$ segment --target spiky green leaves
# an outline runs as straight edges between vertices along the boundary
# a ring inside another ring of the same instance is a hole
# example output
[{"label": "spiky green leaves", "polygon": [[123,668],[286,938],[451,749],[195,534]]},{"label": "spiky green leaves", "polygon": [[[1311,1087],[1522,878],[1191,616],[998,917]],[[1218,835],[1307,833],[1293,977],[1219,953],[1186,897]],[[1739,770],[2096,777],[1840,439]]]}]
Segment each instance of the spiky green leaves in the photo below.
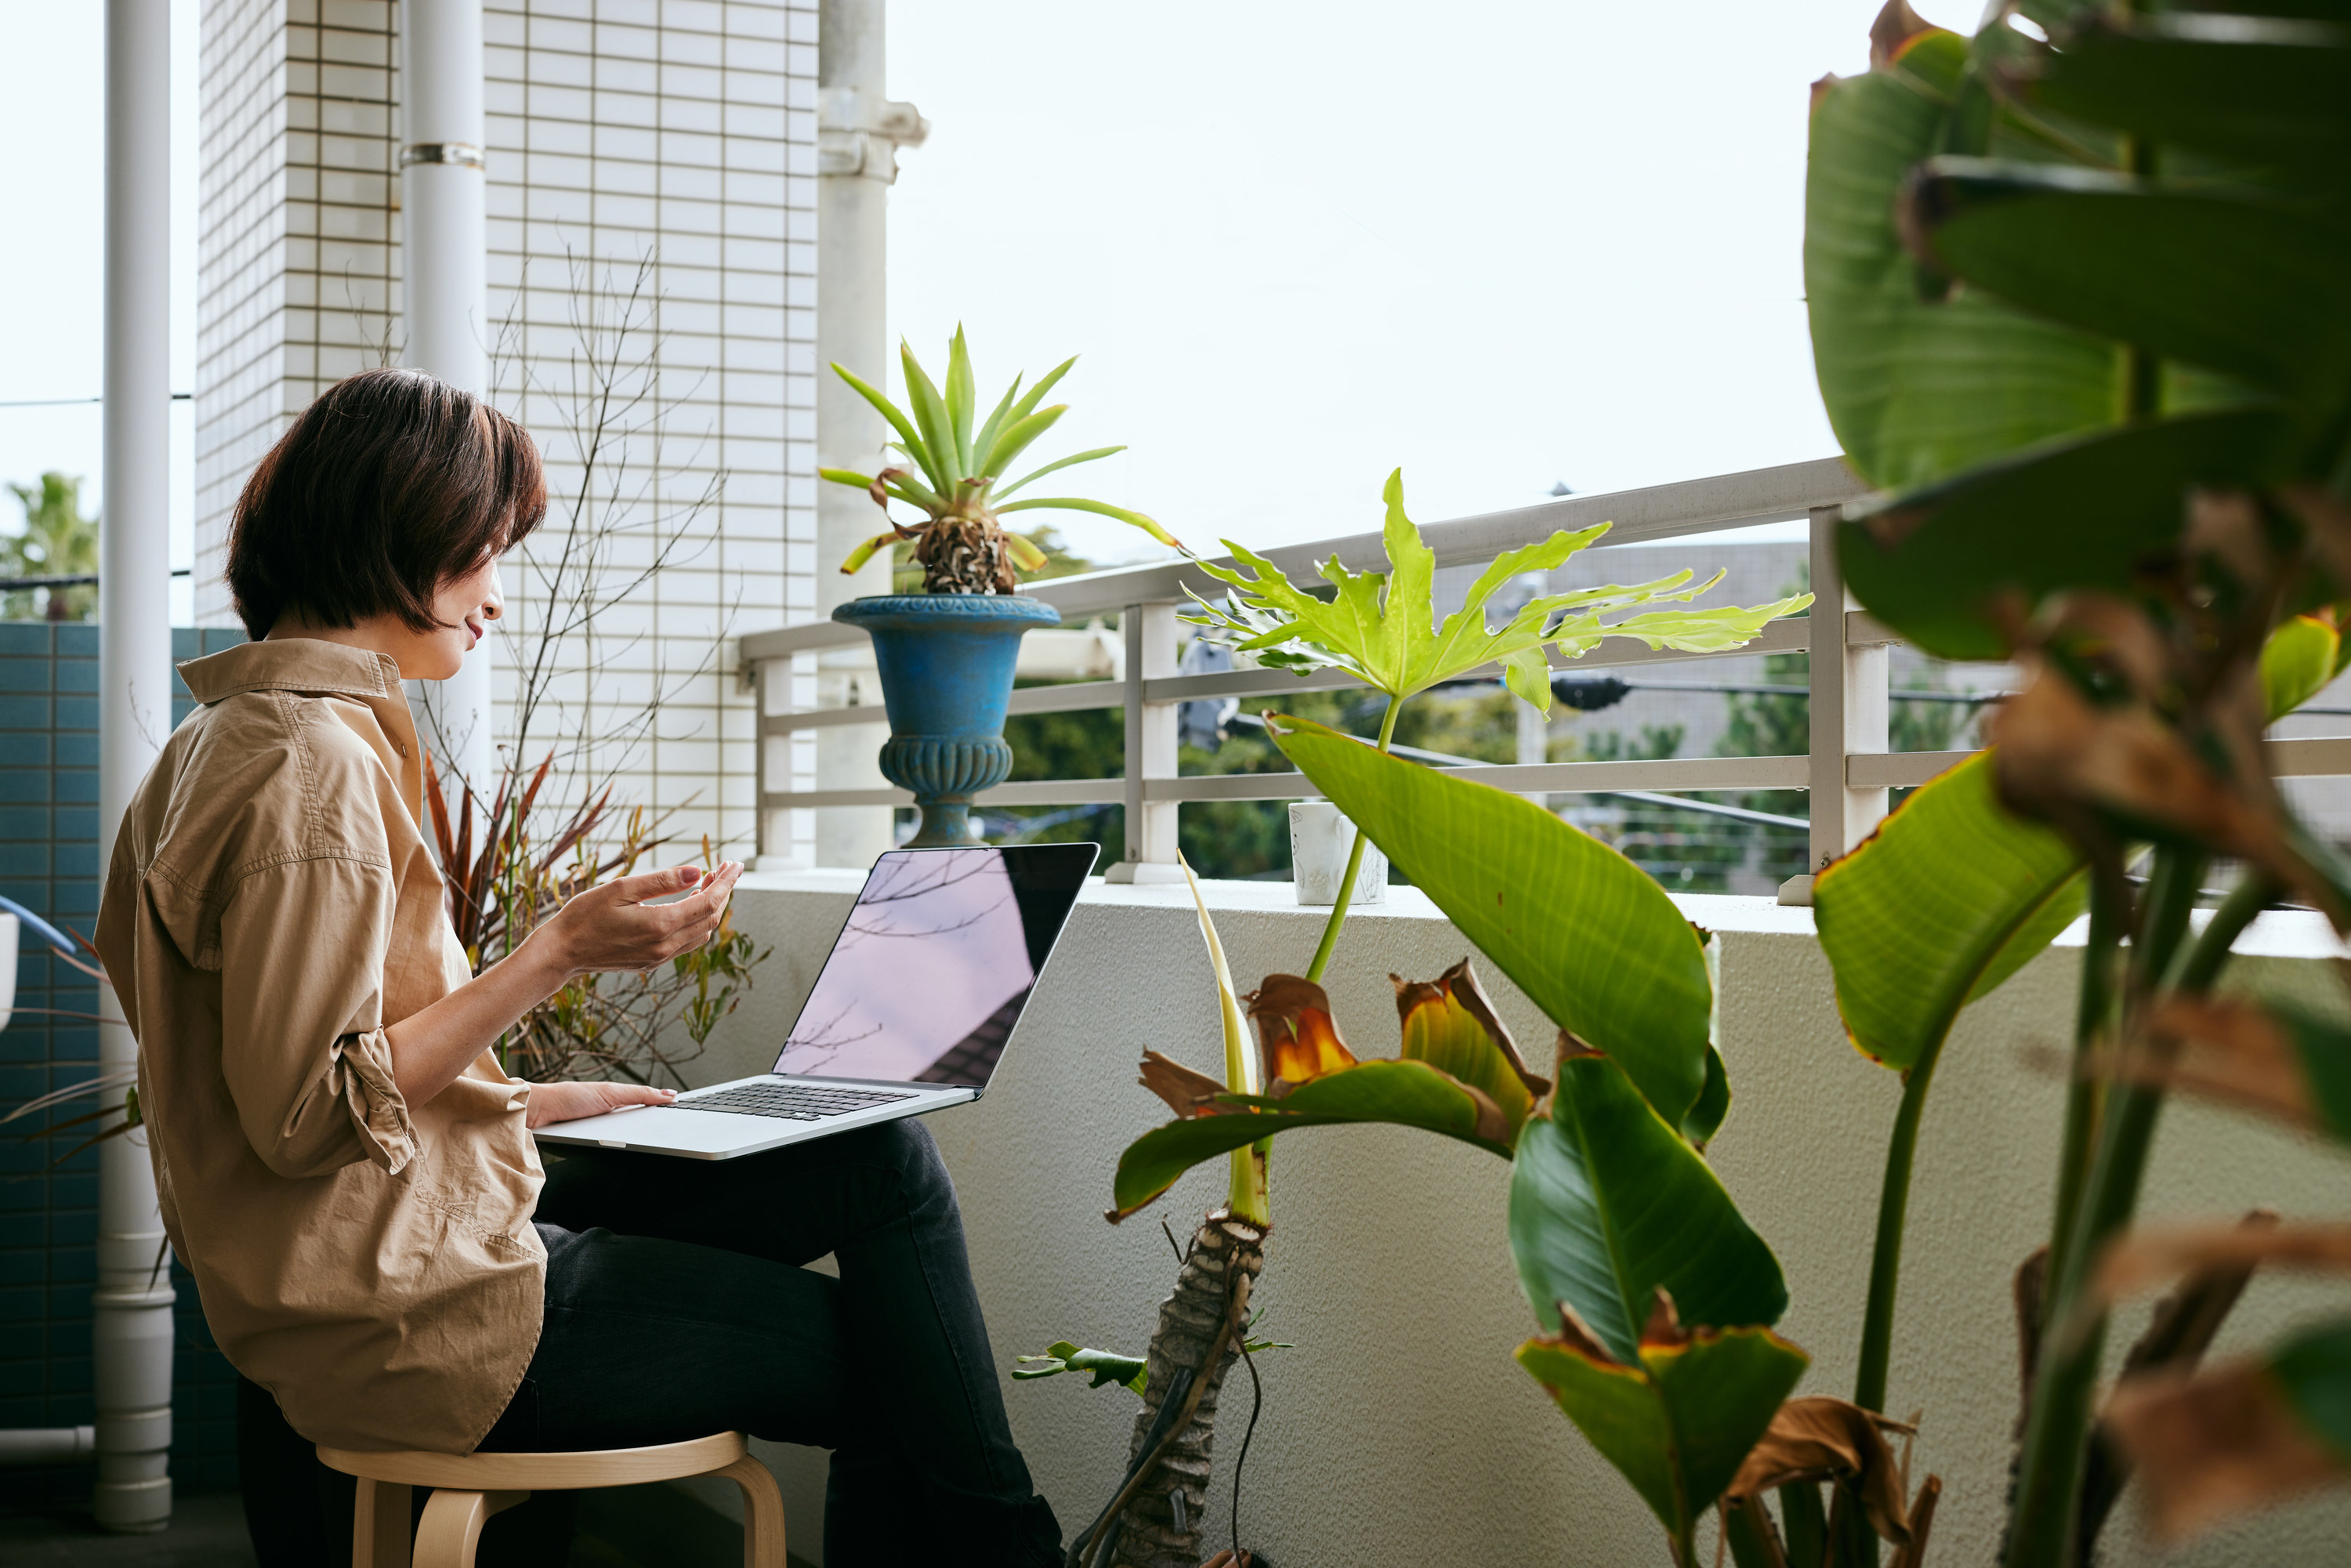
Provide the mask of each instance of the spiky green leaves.
[{"label": "spiky green leaves", "polygon": [[1273,563],[1241,546],[1225,541],[1245,571],[1203,562],[1202,569],[1236,590],[1219,605],[1193,595],[1201,613],[1188,618],[1208,635],[1271,665],[1299,673],[1341,668],[1398,701],[1472,669],[1499,662],[1510,690],[1547,713],[1552,700],[1546,645],[1557,645],[1567,657],[1580,656],[1610,634],[1638,638],[1652,646],[1714,652],[1750,641],[1769,621],[1801,610],[1812,601],[1805,594],[1761,606],[1623,613],[1643,604],[1688,602],[1713,588],[1720,575],[1693,587],[1687,570],[1644,584],[1606,586],[1531,598],[1498,630],[1488,627],[1485,606],[1497,591],[1517,576],[1558,567],[1606,532],[1606,523],[1507,552],[1485,570],[1469,589],[1462,609],[1437,622],[1434,608],[1435,558],[1405,512],[1400,469],[1385,483],[1384,538],[1390,570],[1353,572],[1333,559],[1321,573],[1336,591],[1326,599],[1292,585]]}]

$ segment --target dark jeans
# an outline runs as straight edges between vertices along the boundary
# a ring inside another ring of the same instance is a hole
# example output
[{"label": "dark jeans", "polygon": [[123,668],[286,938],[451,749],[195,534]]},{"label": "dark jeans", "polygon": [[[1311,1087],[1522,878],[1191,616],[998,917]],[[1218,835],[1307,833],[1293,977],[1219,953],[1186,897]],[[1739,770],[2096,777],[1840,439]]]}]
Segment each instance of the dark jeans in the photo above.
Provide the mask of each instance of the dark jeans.
[{"label": "dark jeans", "polygon": [[[552,1167],[535,1218],[549,1255],[543,1333],[520,1389],[482,1445],[486,1450],[631,1448],[737,1428],[773,1440],[832,1448],[824,1532],[828,1568],[942,1563],[1041,1568],[1060,1563],[1060,1530],[1011,1438],[968,1262],[953,1186],[925,1128],[908,1118],[735,1161],[570,1150]],[[838,1281],[800,1266],[830,1252],[838,1260]]]}]

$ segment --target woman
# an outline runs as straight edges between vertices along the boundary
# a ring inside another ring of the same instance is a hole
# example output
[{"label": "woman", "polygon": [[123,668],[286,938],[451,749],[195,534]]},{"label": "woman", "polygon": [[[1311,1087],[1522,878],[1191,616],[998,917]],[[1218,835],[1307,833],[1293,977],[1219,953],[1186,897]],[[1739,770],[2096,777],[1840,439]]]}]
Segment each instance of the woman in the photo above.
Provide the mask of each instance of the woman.
[{"label": "woman", "polygon": [[[712,935],[741,866],[655,872],[580,893],[505,960],[470,978],[419,823],[421,750],[401,682],[448,678],[502,612],[496,565],[544,516],[545,485],[529,436],[494,409],[420,372],[381,369],[348,379],[313,402],[251,475],[232,520],[226,580],[253,642],[181,667],[200,707],[172,737],[120,824],[99,919],[99,946],[140,1046],[140,1093],[167,1228],[222,1349],[306,1440],[362,1449],[597,1448],[658,1443],[727,1429],[834,1449],[825,1540],[834,1567],[918,1562],[1057,1563],[1060,1533],[1009,1437],[949,1181],[925,1131],[910,1119],[718,1165],[630,1155],[562,1161],[546,1174],[527,1128],[674,1097],[637,1084],[517,1082],[491,1050],[506,1029],[575,976],[661,964]],[[831,1252],[838,1281],[800,1266]]]}]

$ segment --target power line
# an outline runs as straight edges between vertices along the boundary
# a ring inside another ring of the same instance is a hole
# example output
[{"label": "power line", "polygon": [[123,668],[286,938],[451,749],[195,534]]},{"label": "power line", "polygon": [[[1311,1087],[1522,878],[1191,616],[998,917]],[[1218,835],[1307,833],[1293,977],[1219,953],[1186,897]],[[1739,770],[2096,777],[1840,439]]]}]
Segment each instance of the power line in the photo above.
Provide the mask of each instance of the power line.
[{"label": "power line", "polygon": [[[0,401],[0,409],[63,406],[74,406],[100,403],[104,401],[102,396],[39,399]],[[192,392],[174,392],[170,394],[171,402],[192,401]]]}]

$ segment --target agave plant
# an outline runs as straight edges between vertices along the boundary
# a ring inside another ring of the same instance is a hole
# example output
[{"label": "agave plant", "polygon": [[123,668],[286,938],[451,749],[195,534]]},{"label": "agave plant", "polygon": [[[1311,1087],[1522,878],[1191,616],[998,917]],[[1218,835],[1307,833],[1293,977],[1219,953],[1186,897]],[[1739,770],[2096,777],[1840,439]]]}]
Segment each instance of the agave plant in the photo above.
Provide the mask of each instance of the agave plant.
[{"label": "agave plant", "polygon": [[898,524],[859,545],[841,566],[843,573],[856,572],[881,549],[911,539],[926,592],[981,594],[1014,592],[1017,571],[1036,571],[1047,566],[1047,555],[1034,541],[1002,527],[1002,514],[1027,509],[1078,510],[1110,517],[1135,527],[1165,545],[1183,547],[1155,520],[1143,513],[1089,499],[1067,497],[1008,498],[1044,475],[1116,454],[1124,446],[1095,448],[1054,460],[1006,485],[998,483],[1029,447],[1067,413],[1067,403],[1039,408],[1045,394],[1071,370],[1075,356],[1056,367],[1023,393],[1019,375],[975,432],[977,400],[974,375],[961,327],[951,340],[945,387],[935,384],[903,342],[902,365],[912,413],[838,362],[831,367],[887,419],[900,438],[886,444],[913,466],[885,466],[873,475],[820,467],[823,479],[865,490],[885,514],[893,499],[922,510],[923,522]]}]

